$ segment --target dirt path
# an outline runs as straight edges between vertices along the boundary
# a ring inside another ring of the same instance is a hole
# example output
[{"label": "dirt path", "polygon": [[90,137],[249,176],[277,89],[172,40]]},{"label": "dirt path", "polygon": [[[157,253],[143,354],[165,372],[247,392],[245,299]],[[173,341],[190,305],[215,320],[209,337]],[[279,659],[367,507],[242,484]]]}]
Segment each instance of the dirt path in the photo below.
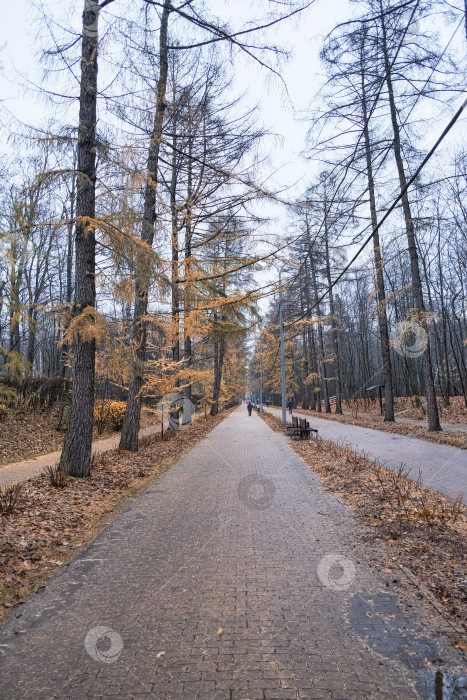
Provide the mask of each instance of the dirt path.
[{"label": "dirt path", "polygon": [[[61,451],[56,451],[51,453],[23,461],[0,466],[0,486],[24,481],[42,472],[45,467],[57,463],[61,455]],[[97,453],[116,448],[118,446],[120,438],[120,432],[110,437],[94,441],[93,444],[93,453]],[[150,435],[156,432],[160,431],[160,424],[146,427],[140,431],[140,436]]]}]

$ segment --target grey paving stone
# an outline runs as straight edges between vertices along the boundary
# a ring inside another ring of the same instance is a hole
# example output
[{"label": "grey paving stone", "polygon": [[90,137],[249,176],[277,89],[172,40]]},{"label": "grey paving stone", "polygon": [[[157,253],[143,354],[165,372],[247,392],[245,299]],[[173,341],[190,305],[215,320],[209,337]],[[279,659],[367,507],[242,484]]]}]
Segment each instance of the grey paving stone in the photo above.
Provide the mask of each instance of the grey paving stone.
[{"label": "grey paving stone", "polygon": [[279,698],[344,700],[387,697],[404,699],[433,697],[434,671],[429,661],[441,657],[452,676],[459,672],[461,660],[442,638],[434,641],[422,606],[415,604],[410,615],[402,611],[395,591],[388,590],[371,551],[356,542],[363,529],[340,501],[324,491],[317,476],[292,452],[283,436],[272,432],[258,416],[249,417],[242,406],[168,471],[48,584],[44,592],[33,596],[0,629],[0,698],[13,700],[17,698],[154,697],[158,699],[249,700]]}]

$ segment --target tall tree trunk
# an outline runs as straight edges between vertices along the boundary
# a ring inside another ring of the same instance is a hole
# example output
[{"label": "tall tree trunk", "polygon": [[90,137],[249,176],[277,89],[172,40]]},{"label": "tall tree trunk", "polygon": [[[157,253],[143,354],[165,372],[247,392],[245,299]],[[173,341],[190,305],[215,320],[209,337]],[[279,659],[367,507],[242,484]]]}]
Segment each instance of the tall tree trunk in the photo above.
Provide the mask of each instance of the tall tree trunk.
[{"label": "tall tree trunk", "polygon": [[[180,319],[179,296],[179,253],[178,230],[178,215],[176,201],[177,179],[177,150],[176,125],[174,121],[173,129],[174,133],[172,144],[172,172],[170,188],[171,232],[172,251],[171,268],[171,307],[172,321],[171,326],[172,358],[174,363],[178,363],[180,359]],[[180,408],[171,413],[172,425],[180,426]],[[179,381],[176,379],[175,386],[179,387]],[[175,371],[178,372],[178,364]]]},{"label": "tall tree trunk", "polygon": [[[304,326],[302,332],[302,354],[301,367],[298,376],[299,391],[303,409],[309,409],[308,390],[307,386],[304,382],[304,378],[308,377],[309,373],[308,351],[306,329]],[[303,284],[299,284],[300,300],[300,317],[304,316],[307,308],[305,299],[306,297]]]},{"label": "tall tree trunk", "polygon": [[[141,390],[142,390],[147,341],[147,324],[146,315],[147,311],[150,276],[145,270],[147,261],[137,273],[137,279],[135,285],[135,301],[133,321],[133,334],[134,356],[131,379],[119,448],[131,451],[137,451],[141,409]],[[168,67],[168,20],[171,9],[170,0],[165,0],[161,20],[159,50],[160,69],[156,95],[156,106],[154,122],[148,154],[147,171],[141,239],[150,249],[153,245],[156,214],[156,199],[158,183],[158,163],[164,116],[166,105],[166,94]]]},{"label": "tall tree trunk", "polygon": [[444,294],[444,275],[441,257],[441,228],[439,210],[438,212],[437,220],[438,236],[438,262],[440,293],[441,317],[442,328],[443,348],[443,353],[444,357],[443,362],[443,370],[442,374],[443,378],[443,395],[445,406],[450,406],[451,381],[447,335],[447,317]]},{"label": "tall tree trunk", "polygon": [[179,287],[179,253],[178,230],[178,217],[176,201],[177,175],[176,152],[176,138],[174,135],[173,142],[172,165],[172,176],[170,190],[171,228],[172,252],[171,268],[172,306],[171,310],[172,316],[172,356],[174,362],[179,362],[180,358],[180,328]]},{"label": "tall tree trunk", "polygon": [[[317,367],[316,358],[316,348],[315,344],[314,331],[313,327],[308,329],[308,335],[309,359],[309,365],[312,370],[312,372],[316,372]],[[309,383],[309,394],[310,410],[316,410],[316,402],[315,381]]]},{"label": "tall tree trunk", "polygon": [[[186,282],[185,283],[183,305],[184,303],[184,367],[189,370],[192,366],[192,343],[190,323],[191,289],[191,253],[192,231],[193,191],[192,154],[193,144],[193,140],[190,133],[188,145],[188,162],[187,185],[186,219],[185,224],[185,251],[184,270]],[[184,390],[184,395],[191,403],[192,397],[192,387],[190,379]],[[191,405],[188,413],[183,415],[183,424],[187,425],[191,424],[192,416]]]},{"label": "tall tree trunk", "polygon": [[[426,313],[419,264],[414,225],[408,194],[406,191],[402,198],[402,207],[404,215],[408,245],[413,289],[415,303],[418,310],[418,322],[427,334],[427,347],[422,356],[422,364],[427,404],[428,424],[428,431],[441,431],[431,359],[429,334],[428,334]],[[388,50],[386,27],[383,11],[382,0],[380,0],[382,36],[382,46],[383,52],[391,120],[393,131],[393,150],[397,167],[401,191],[407,186],[407,180],[403,160],[397,110],[395,101]]]},{"label": "tall tree trunk", "polygon": [[[323,387],[325,412],[327,413],[331,413],[327,377],[325,357],[324,340],[322,324],[322,318],[320,304],[316,302],[316,310],[318,325],[318,338],[320,354],[319,362],[320,372]],[[319,297],[318,296],[316,274],[313,261],[311,264],[311,269],[313,284],[314,294],[316,301]],[[320,406],[317,410],[321,411],[321,396],[319,396],[319,402]]]},{"label": "tall tree trunk", "polygon": [[[26,264],[26,252],[28,240],[25,235],[23,243],[23,247],[20,254],[18,265],[12,262],[10,276],[10,299],[9,322],[9,350],[21,354],[21,329],[20,325],[21,311],[21,290]],[[16,263],[15,255],[13,255],[14,260]],[[16,372],[16,364],[14,363],[15,370]]]},{"label": "tall tree trunk", "polygon": [[26,356],[27,364],[27,370],[28,376],[33,376],[33,371],[36,347],[37,319],[37,309],[35,306],[31,306],[28,311],[28,339]]},{"label": "tall tree trunk", "polygon": [[[318,375],[317,356],[314,330],[313,325],[307,327],[308,347],[309,352],[308,359],[308,365],[311,371]],[[308,310],[311,306],[309,269],[309,262],[306,258],[304,263],[305,279],[305,296],[307,308]],[[309,402],[311,410],[316,410],[316,401],[315,382],[314,380],[308,384]],[[319,399],[318,404],[318,410],[321,411],[321,403]],[[307,234],[308,245],[310,245],[309,231]]]},{"label": "tall tree trunk", "polygon": [[[77,186],[75,240],[75,298],[73,312],[75,318],[89,308],[95,308],[96,295],[95,284],[95,204],[96,158],[97,77],[98,73],[98,19],[99,7],[96,0],[86,0],[83,16],[80,99],[77,160]],[[60,461],[67,466],[71,477],[89,477],[92,442],[96,343],[94,339],[86,340],[78,333],[71,346],[72,360],[72,403],[70,420]]]},{"label": "tall tree trunk", "polygon": [[326,272],[329,288],[329,300],[331,320],[331,336],[334,358],[334,368],[336,377],[335,381],[336,387],[335,414],[342,414],[341,396],[342,390],[341,371],[339,349],[338,329],[336,320],[334,300],[332,287],[330,263],[329,242],[328,220],[327,201],[327,195],[325,190],[324,201],[324,226],[325,252]]},{"label": "tall tree trunk", "polygon": [[[225,336],[221,327],[220,332],[220,338],[214,341],[214,379],[212,404],[210,413],[211,417],[217,415],[219,411],[219,401],[223,367],[226,345]],[[221,321],[225,322],[225,316],[221,316]],[[217,321],[217,312],[214,315],[214,320]],[[219,333],[218,328],[215,333]]]},{"label": "tall tree trunk", "polygon": [[362,94],[362,107],[364,123],[364,136],[370,209],[371,221],[373,233],[373,246],[377,288],[379,332],[382,358],[382,376],[384,385],[385,405],[384,422],[394,422],[394,395],[390,349],[390,342],[386,309],[386,297],[383,264],[379,234],[377,228],[378,224],[372,162],[372,152],[369,131],[364,64],[364,47],[362,41],[361,66]]},{"label": "tall tree trunk", "polygon": [[[0,318],[1,318],[4,302],[4,295],[3,297],[4,290],[7,284],[6,280],[2,281],[0,279]],[[5,354],[3,350],[3,324],[0,324],[0,358],[2,366],[5,362]]]},{"label": "tall tree trunk", "polygon": [[[303,368],[303,373],[306,379],[310,373],[309,362],[309,354],[307,333],[305,327],[302,332],[302,336],[303,358],[302,362]],[[302,398],[302,409],[310,409],[309,398],[309,388],[307,384],[303,383],[302,390],[303,395]]]},{"label": "tall tree trunk", "polygon": [[[73,232],[75,213],[76,185],[76,174],[72,175],[72,184],[70,196],[70,216],[67,225],[67,246],[66,269],[66,296],[65,300],[67,310],[63,330],[65,334],[69,324],[68,320],[70,313],[73,291]],[[67,374],[69,347],[64,339],[61,349],[61,377],[64,379]],[[76,162],[74,167],[76,171]]]}]

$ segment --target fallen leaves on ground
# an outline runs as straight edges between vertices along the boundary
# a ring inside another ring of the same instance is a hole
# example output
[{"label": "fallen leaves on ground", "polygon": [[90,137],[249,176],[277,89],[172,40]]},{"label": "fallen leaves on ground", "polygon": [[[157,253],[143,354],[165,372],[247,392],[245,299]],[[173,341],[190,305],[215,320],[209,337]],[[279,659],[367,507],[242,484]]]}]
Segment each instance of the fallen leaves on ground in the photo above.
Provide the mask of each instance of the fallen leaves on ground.
[{"label": "fallen leaves on ground", "polygon": [[55,413],[47,410],[41,411],[11,410],[8,416],[0,424],[0,465],[30,459],[40,455],[49,453],[60,449],[64,439],[64,432],[56,430],[57,417]]},{"label": "fallen leaves on ground", "polygon": [[53,488],[44,474],[24,482],[22,496],[15,512],[0,518],[0,620],[38,588],[62,565],[66,563],[104,527],[103,516],[109,513],[167,469],[195,444],[206,436],[225,416],[225,412],[215,417],[199,418],[189,427],[181,431],[166,431],[163,442],[159,434],[144,438],[142,442],[144,446],[136,453],[113,450],[100,453],[90,477],[86,479],[68,478],[65,488]]},{"label": "fallen leaves on ground", "polygon": [[[60,450],[63,444],[65,433],[63,429],[57,429],[59,418],[60,409],[57,407],[50,409],[31,410],[25,409],[12,409],[7,417],[0,424],[0,466],[33,458]],[[159,422],[154,411],[144,410],[142,416],[141,428],[152,425]],[[95,434],[95,438],[100,437],[107,437],[115,433],[110,430],[105,430],[101,436]]]},{"label": "fallen leaves on ground", "polygon": [[[417,406],[416,397],[394,397],[394,410],[396,418],[403,418],[421,421],[426,421],[426,397],[420,395]],[[450,403],[447,407],[442,398],[438,396],[437,401],[438,409],[441,421],[452,423],[460,423],[467,424],[467,407],[463,396],[450,397]],[[342,404],[344,415],[355,416],[355,410],[359,414],[372,414],[378,418],[380,414],[380,408],[379,399],[371,398],[358,398],[348,402],[344,400]]]},{"label": "fallen leaves on ground", "polygon": [[[329,441],[312,439],[304,441],[290,441],[290,445],[299,455],[321,478],[326,488],[336,494],[359,516],[370,529],[361,537],[365,541],[372,541],[387,546],[387,566],[392,567],[396,563],[407,567],[442,605],[446,613],[458,628],[467,630],[467,524],[466,509],[460,504],[389,470],[357,454],[352,450]],[[268,413],[262,413],[262,417],[273,430],[283,432],[282,420]]]},{"label": "fallen leaves on ground", "polygon": [[[467,410],[460,404],[464,397],[453,397],[452,402],[452,414],[448,414],[448,408],[440,412],[441,421],[457,423],[463,426],[464,430],[454,431],[428,432],[426,426],[402,423],[383,422],[382,415],[368,415],[355,417],[354,413],[344,406],[344,415],[329,414],[305,409],[296,409],[301,413],[325,419],[372,429],[420,438],[426,440],[467,450],[467,431],[465,431],[467,416]],[[396,413],[396,422],[398,418],[413,418],[412,413],[416,410],[410,408]],[[400,402],[402,407],[411,399],[399,398],[395,402]]]},{"label": "fallen leaves on ground", "polygon": [[[447,407],[442,398],[438,397],[437,401],[440,420],[449,423],[467,423],[467,407],[463,396],[456,396],[449,399],[450,403]],[[420,397],[421,407],[415,406],[412,397],[395,397],[394,402],[394,408],[396,417],[402,417],[417,420],[426,420],[426,397]]]}]

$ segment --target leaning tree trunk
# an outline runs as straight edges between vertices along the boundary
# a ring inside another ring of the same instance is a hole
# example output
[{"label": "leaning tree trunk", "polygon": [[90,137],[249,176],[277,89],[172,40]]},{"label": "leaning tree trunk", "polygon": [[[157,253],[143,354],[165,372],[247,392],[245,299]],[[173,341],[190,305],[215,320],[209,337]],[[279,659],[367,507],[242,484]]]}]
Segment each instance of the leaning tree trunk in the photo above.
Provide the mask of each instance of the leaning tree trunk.
[{"label": "leaning tree trunk", "polygon": [[[422,357],[422,363],[427,403],[428,425],[428,431],[441,431],[431,359],[429,338],[427,327],[426,309],[424,301],[414,226],[408,194],[406,191],[402,197],[402,207],[404,215],[408,245],[413,289],[415,303],[418,310],[418,322],[426,334],[427,345]],[[395,102],[387,44],[386,25],[382,14],[382,47],[383,51],[391,121],[393,130],[393,150],[397,167],[401,192],[406,188],[407,182],[403,160],[397,110]]]},{"label": "leaning tree trunk", "polygon": [[374,184],[371,145],[368,124],[368,115],[366,95],[365,77],[362,58],[361,72],[362,86],[362,105],[364,124],[364,136],[366,159],[371,221],[373,233],[373,245],[377,287],[379,332],[383,367],[382,375],[384,384],[385,404],[384,422],[394,422],[394,394],[392,374],[392,366],[390,354],[390,343],[386,307],[386,297],[383,266],[378,228],[375,191]]},{"label": "leaning tree trunk", "polygon": [[[141,410],[141,396],[147,344],[147,313],[150,276],[147,271],[147,259],[137,272],[137,280],[135,284],[135,303],[133,319],[133,335],[134,357],[132,369],[132,379],[130,383],[119,448],[137,452]],[[165,0],[161,20],[159,49],[160,69],[156,95],[156,108],[147,161],[147,180],[145,189],[143,218],[141,236],[142,242],[149,248],[153,246],[156,212],[156,200],[158,181],[158,165],[164,115],[166,107],[166,92],[168,68],[168,47],[167,43],[168,23],[171,5],[170,0]]]},{"label": "leaning tree trunk", "polygon": [[[96,0],[86,0],[83,15],[80,100],[77,155],[75,249],[75,295],[73,313],[75,319],[87,309],[95,307],[96,298],[95,279],[95,194],[96,172],[96,135],[98,52],[98,34],[97,30],[99,6]],[[72,366],[72,403],[70,420],[60,460],[60,464],[67,465],[71,477],[89,477],[92,442],[96,343],[94,339],[85,338],[78,332],[71,342]]]}]

